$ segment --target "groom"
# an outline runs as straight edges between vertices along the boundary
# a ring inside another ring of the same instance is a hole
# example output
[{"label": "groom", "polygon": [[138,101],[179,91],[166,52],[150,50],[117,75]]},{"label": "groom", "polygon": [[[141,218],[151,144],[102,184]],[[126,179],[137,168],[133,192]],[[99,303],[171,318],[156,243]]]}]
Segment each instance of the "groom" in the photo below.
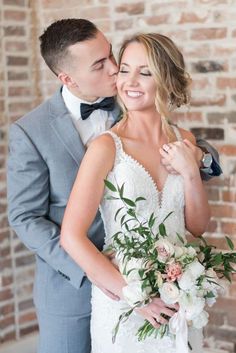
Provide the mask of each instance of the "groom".
[{"label": "groom", "polygon": [[[24,244],[36,254],[36,271],[34,291],[34,298],[40,330],[39,353],[90,353],[90,283],[83,272],[60,246],[60,227],[69,195],[79,167],[87,146],[92,139],[115,123],[120,111],[112,99],[116,94],[116,76],[118,69],[112,53],[111,45],[93,23],[83,19],[65,19],[56,22],[49,26],[40,38],[42,55],[46,63],[62,83],[62,87],[48,100],[13,124],[10,129],[8,172],[9,222]],[[204,168],[202,172],[206,179],[221,173],[217,160],[217,152],[206,143],[201,141],[204,151],[204,158],[200,161],[203,154],[200,149],[195,148],[196,157],[199,154],[199,162]],[[89,232],[89,236],[98,248],[102,249],[104,234],[103,223],[98,212]],[[107,295],[113,296],[103,288]],[[104,100],[100,97],[111,97]],[[212,154],[205,153],[208,149]]]}]

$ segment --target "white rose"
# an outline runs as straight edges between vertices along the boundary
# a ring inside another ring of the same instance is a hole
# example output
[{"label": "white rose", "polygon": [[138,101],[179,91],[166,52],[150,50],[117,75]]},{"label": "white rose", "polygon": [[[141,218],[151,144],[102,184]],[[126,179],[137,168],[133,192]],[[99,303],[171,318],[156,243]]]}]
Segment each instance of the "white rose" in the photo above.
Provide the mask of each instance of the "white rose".
[{"label": "white rose", "polygon": [[166,262],[174,253],[174,247],[172,243],[171,243],[166,239],[159,239],[155,244],[157,252],[157,257],[158,261],[163,262],[161,263],[166,263]]},{"label": "white rose", "polygon": [[150,292],[150,288],[146,288],[142,289],[142,282],[140,281],[133,281],[135,282],[130,282],[127,286],[123,287],[123,289],[122,290],[125,301],[132,307],[134,307],[137,303],[138,302],[142,302],[146,300],[147,299]]},{"label": "white rose", "polygon": [[167,304],[173,304],[177,302],[178,302],[180,296],[180,292],[176,285],[172,283],[168,282],[165,282],[159,290],[160,294],[160,298]]},{"label": "white rose", "polygon": [[124,263],[120,266],[120,270],[127,282],[128,283],[132,281],[139,281],[141,278],[139,274],[139,270],[144,268],[144,263],[142,259],[132,258],[125,263]]},{"label": "white rose", "polygon": [[192,320],[192,324],[196,329],[200,329],[207,325],[208,321],[209,314],[205,311],[203,310],[197,317]]},{"label": "white rose", "polygon": [[178,279],[178,283],[180,288],[183,290],[190,290],[195,286],[196,282],[196,281],[191,272],[187,270],[182,274],[182,275],[180,279]]},{"label": "white rose", "polygon": [[180,303],[181,307],[185,310],[186,319],[188,320],[192,320],[196,318],[199,314],[200,315],[204,308],[205,304],[205,299],[194,296],[193,296],[190,294],[183,293],[180,299]]},{"label": "white rose", "polygon": [[187,270],[190,271],[194,278],[196,279],[201,276],[204,272],[205,271],[205,267],[199,262],[198,261],[194,261],[187,266]]}]

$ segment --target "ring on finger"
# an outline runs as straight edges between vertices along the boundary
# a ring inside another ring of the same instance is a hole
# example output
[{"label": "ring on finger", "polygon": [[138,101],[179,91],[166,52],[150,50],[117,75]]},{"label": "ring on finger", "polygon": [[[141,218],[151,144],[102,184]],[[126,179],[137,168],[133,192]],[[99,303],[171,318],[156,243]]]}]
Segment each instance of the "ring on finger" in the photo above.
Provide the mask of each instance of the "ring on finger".
[{"label": "ring on finger", "polygon": [[169,151],[171,147],[170,146],[169,144],[165,144],[164,143],[163,148],[167,153]]}]

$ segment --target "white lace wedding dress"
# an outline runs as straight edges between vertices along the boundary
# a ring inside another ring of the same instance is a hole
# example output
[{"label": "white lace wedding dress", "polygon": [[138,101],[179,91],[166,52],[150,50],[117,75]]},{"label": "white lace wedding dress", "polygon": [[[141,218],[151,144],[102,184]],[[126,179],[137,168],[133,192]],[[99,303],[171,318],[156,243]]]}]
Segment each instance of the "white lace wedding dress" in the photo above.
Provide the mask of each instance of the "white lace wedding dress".
[{"label": "white lace wedding dress", "polygon": [[[124,151],[120,139],[114,132],[107,132],[113,137],[116,147],[116,154],[114,166],[107,178],[111,182],[120,186],[125,183],[124,196],[134,200],[140,196],[145,197],[146,201],[139,202],[137,212],[147,218],[154,212],[157,218],[156,223],[156,228],[170,211],[174,211],[171,215],[165,222],[168,235],[172,240],[177,241],[176,231],[183,236],[185,233],[184,210],[184,194],[183,181],[181,175],[173,175],[169,174],[162,191],[158,190],[154,181],[150,175],[143,166]],[[175,353],[175,342],[173,338],[165,337],[162,339],[148,338],[141,342],[139,342],[135,334],[140,326],[144,323],[144,319],[134,312],[127,321],[121,324],[114,345],[112,342],[112,331],[116,324],[121,313],[127,308],[127,304],[123,301],[114,301],[109,298],[97,287],[92,286],[92,312],[91,323],[92,353]],[[104,198],[99,208],[104,222],[106,236],[105,241],[105,247],[110,244],[111,238],[119,229],[119,222],[114,222],[114,216],[120,206],[120,201],[111,201]],[[189,340],[193,349],[190,353],[202,353],[202,334],[201,330],[197,330],[189,329]],[[175,132],[178,139],[181,139],[179,131],[176,127]],[[106,189],[104,196],[111,191]]]}]

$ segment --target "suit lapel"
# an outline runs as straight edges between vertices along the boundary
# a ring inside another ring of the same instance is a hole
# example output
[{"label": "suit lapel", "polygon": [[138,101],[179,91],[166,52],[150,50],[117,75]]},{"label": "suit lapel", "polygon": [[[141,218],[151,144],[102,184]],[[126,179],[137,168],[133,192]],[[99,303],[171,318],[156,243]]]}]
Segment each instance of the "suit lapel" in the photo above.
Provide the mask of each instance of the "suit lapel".
[{"label": "suit lapel", "polygon": [[80,165],[82,159],[85,153],[85,148],[77,131],[73,124],[72,120],[69,114],[66,114],[66,115],[59,117],[55,119],[51,123],[51,125],[55,132],[66,148],[69,153],[73,158],[78,165]]},{"label": "suit lapel", "polygon": [[[80,137],[80,136],[73,123],[70,115],[66,107],[61,94],[61,87],[54,95],[50,100],[50,114],[51,120],[50,125],[69,153],[73,158],[79,166],[84,155],[86,150]],[[120,118],[120,109],[117,103],[116,106],[112,113],[114,121],[114,125]]]},{"label": "suit lapel", "polygon": [[58,90],[51,100],[50,111],[51,120],[50,124],[52,128],[69,153],[73,158],[78,165],[80,165],[82,159],[85,153],[85,148],[79,134],[74,125],[71,118],[69,113],[65,105],[61,95],[61,90]]}]

